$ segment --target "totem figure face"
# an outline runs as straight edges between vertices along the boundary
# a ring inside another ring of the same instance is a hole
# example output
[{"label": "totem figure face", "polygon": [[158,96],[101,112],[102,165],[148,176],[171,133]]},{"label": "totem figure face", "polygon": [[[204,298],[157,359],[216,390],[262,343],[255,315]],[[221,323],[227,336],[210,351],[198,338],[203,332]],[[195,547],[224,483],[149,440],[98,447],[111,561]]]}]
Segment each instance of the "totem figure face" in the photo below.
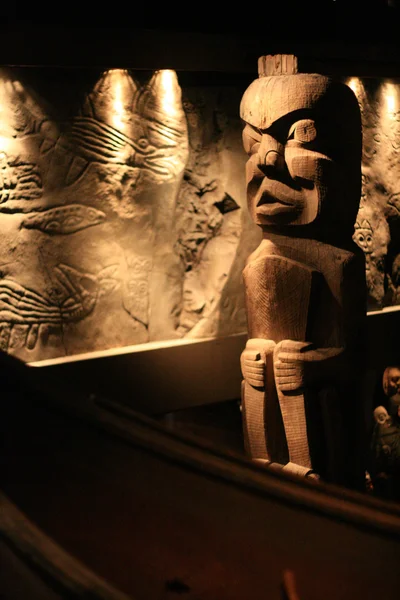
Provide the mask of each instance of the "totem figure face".
[{"label": "totem figure face", "polygon": [[246,169],[247,193],[250,214],[255,223],[261,226],[286,226],[307,225],[321,220],[327,227],[332,227],[331,217],[336,214],[336,223],[339,213],[349,227],[354,225],[360,198],[361,128],[359,110],[355,96],[349,88],[320,75],[297,74],[261,77],[250,85],[243,96],[240,110],[245,126],[243,132],[244,147],[249,156]]}]

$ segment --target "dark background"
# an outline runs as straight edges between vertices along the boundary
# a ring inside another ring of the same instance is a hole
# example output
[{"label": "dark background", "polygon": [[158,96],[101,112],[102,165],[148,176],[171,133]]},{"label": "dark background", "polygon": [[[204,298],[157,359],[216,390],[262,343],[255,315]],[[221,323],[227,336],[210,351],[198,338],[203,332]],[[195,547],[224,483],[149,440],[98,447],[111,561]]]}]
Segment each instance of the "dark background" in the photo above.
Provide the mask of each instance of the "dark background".
[{"label": "dark background", "polygon": [[4,4],[0,6],[0,65],[34,65],[88,67],[117,67],[143,69],[168,68],[182,70],[256,73],[256,62],[259,55],[271,53],[295,53],[306,62],[306,68],[314,67],[321,72],[321,64],[328,70],[353,75],[400,76],[400,0],[394,0],[329,0],[288,2],[265,0],[261,3],[250,2],[200,3],[132,2],[128,4],[106,3],[87,3],[74,0],[67,3]]}]

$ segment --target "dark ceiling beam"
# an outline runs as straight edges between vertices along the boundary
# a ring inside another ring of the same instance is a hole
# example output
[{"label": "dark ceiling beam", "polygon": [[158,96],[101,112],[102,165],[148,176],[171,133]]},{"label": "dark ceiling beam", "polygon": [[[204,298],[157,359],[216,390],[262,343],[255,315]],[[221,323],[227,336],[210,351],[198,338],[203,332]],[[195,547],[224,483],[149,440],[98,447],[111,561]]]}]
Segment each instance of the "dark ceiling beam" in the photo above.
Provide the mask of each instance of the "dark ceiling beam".
[{"label": "dark ceiling beam", "polygon": [[170,68],[180,71],[194,71],[255,74],[258,57],[263,54],[284,53],[295,53],[300,59],[301,70],[325,71],[334,74],[366,76],[400,76],[400,45],[397,38],[387,37],[385,43],[376,38],[367,38],[362,41],[337,39],[328,35],[297,37],[277,32],[273,35],[256,35],[252,32],[231,31],[227,33],[175,30],[96,27],[56,27],[51,25],[30,27],[0,27],[0,65],[7,66],[95,68],[126,68],[151,70],[165,68]]}]

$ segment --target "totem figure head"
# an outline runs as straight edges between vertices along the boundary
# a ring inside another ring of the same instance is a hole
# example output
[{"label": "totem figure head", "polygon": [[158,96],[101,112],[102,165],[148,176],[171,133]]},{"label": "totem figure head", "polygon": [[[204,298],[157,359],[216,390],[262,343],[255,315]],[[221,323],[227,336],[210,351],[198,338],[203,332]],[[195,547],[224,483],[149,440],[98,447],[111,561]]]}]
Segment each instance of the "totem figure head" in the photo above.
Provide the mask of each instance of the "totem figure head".
[{"label": "totem figure head", "polygon": [[243,95],[240,107],[240,114],[245,126],[243,132],[244,147],[249,156],[246,171],[248,205],[252,219],[264,229],[282,230],[292,235],[304,235],[304,228],[311,229],[316,237],[326,236],[334,240],[351,238],[359,206],[361,187],[361,156],[362,142],[360,113],[356,97],[348,86],[322,75],[297,73],[297,60],[291,56],[280,55],[259,58],[259,78],[252,82]]}]

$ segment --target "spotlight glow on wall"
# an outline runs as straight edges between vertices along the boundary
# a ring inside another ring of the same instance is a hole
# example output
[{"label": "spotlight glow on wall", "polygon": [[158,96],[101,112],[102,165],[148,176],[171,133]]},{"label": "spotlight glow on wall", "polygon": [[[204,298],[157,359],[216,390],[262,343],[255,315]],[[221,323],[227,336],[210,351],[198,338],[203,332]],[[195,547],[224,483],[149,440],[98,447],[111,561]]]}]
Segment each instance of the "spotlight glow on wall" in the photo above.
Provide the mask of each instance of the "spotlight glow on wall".
[{"label": "spotlight glow on wall", "polygon": [[[16,131],[21,133],[26,129],[30,129],[30,124],[34,118],[32,111],[34,104],[32,100],[28,95],[19,81],[11,80],[6,73],[0,72],[0,152],[12,152],[12,149],[15,144]],[[21,109],[22,106],[26,110]]]},{"label": "spotlight glow on wall", "polygon": [[400,90],[398,84],[387,81],[383,81],[378,90],[379,94],[378,99],[379,104],[377,114],[379,118],[379,130],[377,134],[380,140],[385,140],[385,144],[378,144],[379,151],[385,155],[389,153],[393,150],[398,151],[399,147],[399,139],[398,124],[397,120],[400,115]]},{"label": "spotlight glow on wall", "polygon": [[346,81],[346,83],[352,90],[355,94],[357,96],[361,95],[360,94],[360,89],[362,85],[360,79],[356,77],[353,77]]},{"label": "spotlight glow on wall", "polygon": [[365,89],[362,80],[357,77],[353,77],[348,79],[345,83],[354,93],[358,101],[361,110],[363,110],[367,101]]},{"label": "spotlight glow on wall", "polygon": [[391,117],[397,112],[397,96],[395,86],[391,83],[386,83],[384,91],[384,95],[386,103],[387,111]]},{"label": "spotlight glow on wall", "polygon": [[132,110],[132,101],[137,89],[136,85],[126,69],[112,69],[103,73],[93,90],[91,96],[95,97],[94,113],[96,118],[104,121],[117,130],[124,133],[128,133]]},{"label": "spotlight glow on wall", "polygon": [[7,81],[1,79],[0,82],[0,153],[6,152],[9,142],[9,136],[7,135],[9,127],[12,124],[11,119],[12,115],[9,109],[9,101],[7,91]]},{"label": "spotlight glow on wall", "polygon": [[177,83],[177,76],[175,71],[166,69],[156,72],[149,85],[156,85],[157,91],[157,98],[160,104],[160,107],[163,113],[172,117],[176,117],[177,113],[177,102],[180,98],[180,89]]},{"label": "spotlight glow on wall", "polygon": [[124,123],[123,118],[124,114],[124,110],[122,98],[122,89],[121,82],[116,82],[114,92],[114,97],[112,118],[114,127],[120,130],[124,128]]},{"label": "spotlight glow on wall", "polygon": [[126,128],[128,119],[130,115],[130,106],[132,94],[132,80],[126,70],[120,69],[114,69],[107,72],[104,76],[106,85],[109,89],[109,93],[108,97],[110,101],[109,112],[113,126],[120,131],[124,131]]}]

